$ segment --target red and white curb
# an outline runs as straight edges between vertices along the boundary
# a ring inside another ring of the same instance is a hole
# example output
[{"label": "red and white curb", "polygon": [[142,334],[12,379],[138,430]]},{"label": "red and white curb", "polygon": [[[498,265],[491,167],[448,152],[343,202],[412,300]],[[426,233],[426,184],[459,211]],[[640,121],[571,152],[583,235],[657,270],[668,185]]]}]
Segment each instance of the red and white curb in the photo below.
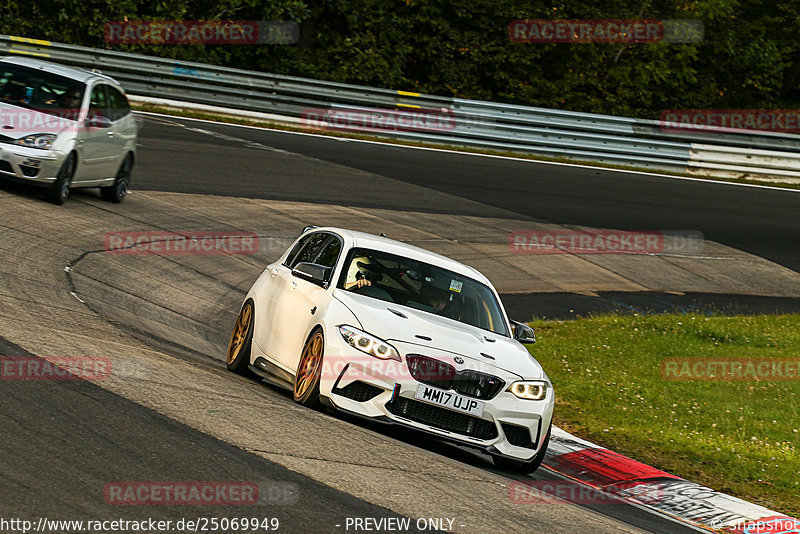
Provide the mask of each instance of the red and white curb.
[{"label": "red and white curb", "polygon": [[763,507],[719,492],[652,467],[581,439],[553,426],[550,444],[544,465],[554,471],[588,486],[654,509],[665,514],[706,528],[738,534],[781,534],[800,533],[800,521]]}]

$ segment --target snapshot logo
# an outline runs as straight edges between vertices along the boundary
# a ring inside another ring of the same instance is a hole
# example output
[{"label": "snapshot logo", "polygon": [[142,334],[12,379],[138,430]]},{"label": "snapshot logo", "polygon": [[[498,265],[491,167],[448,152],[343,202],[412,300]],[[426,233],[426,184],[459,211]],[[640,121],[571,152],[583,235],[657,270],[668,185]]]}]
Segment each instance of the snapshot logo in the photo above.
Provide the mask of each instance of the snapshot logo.
[{"label": "snapshot logo", "polygon": [[188,44],[220,45],[257,44],[293,44],[299,40],[299,25],[292,21],[225,21],[221,20],[205,21],[190,21],[186,20],[170,21],[124,21],[109,21],[104,26],[104,38],[106,43],[113,44],[179,45]]},{"label": "snapshot logo", "polygon": [[148,231],[144,232],[110,232],[104,235],[104,250],[110,254],[129,255],[253,255],[258,251],[259,243],[258,235],[252,232],[234,231],[197,231],[177,232]]},{"label": "snapshot logo", "polygon": [[65,381],[70,380],[105,380],[111,376],[112,368],[111,358],[101,357],[52,357],[42,358],[33,356],[29,357],[5,357],[0,357],[0,380],[34,381],[45,380]]},{"label": "snapshot logo", "polygon": [[659,123],[660,128],[668,132],[676,133],[688,131],[727,132],[742,130],[765,131],[788,133],[800,133],[800,110],[736,109],[684,109],[682,110],[666,110],[661,113]]},{"label": "snapshot logo", "polygon": [[581,504],[619,504],[626,503],[625,499],[632,499],[643,504],[656,504],[664,498],[663,486],[657,483],[637,484],[620,488],[613,486],[599,488],[569,481],[529,481],[527,482],[511,482],[508,487],[508,495],[512,503],[519,504],[554,504],[566,502]]},{"label": "snapshot logo", "polygon": [[654,231],[583,230],[553,229],[555,230],[521,230],[510,232],[508,240],[509,249],[515,254],[663,254],[667,253],[680,254],[699,253],[703,248],[703,237],[700,232],[690,231],[672,231],[668,232]]},{"label": "snapshot logo", "polygon": [[800,520],[784,516],[773,516],[755,520],[744,520],[731,524],[722,524],[718,521],[713,520],[709,523],[712,528],[720,530],[724,528],[725,531],[735,534],[795,534],[800,532]]},{"label": "snapshot logo", "polygon": [[619,20],[609,19],[605,20],[553,19],[528,19],[524,20],[512,20],[508,26],[509,37],[512,41],[522,43],[657,43],[695,43],[703,40],[704,32],[703,22],[696,20]]},{"label": "snapshot logo", "polygon": [[761,381],[796,380],[800,377],[800,358],[671,358],[662,360],[660,367],[662,378],[675,381],[684,380]]}]

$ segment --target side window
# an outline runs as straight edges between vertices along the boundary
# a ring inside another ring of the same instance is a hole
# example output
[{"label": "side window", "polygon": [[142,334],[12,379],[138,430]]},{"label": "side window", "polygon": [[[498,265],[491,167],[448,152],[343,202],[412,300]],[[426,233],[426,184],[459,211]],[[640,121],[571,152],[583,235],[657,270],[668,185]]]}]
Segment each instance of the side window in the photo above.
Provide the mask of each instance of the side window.
[{"label": "side window", "polygon": [[292,249],[287,256],[283,264],[286,266],[292,268],[289,266],[293,265],[293,259],[297,256],[300,251],[309,240],[313,234],[308,234],[299,240]]},{"label": "side window", "polygon": [[111,119],[108,112],[108,101],[106,93],[106,84],[100,84],[95,86],[92,90],[90,102],[90,111],[89,109],[90,116],[99,116]]},{"label": "side window", "polygon": [[111,115],[110,120],[115,121],[119,120],[130,114],[130,108],[126,98],[120,91],[110,86],[107,88],[108,92],[108,96]]},{"label": "side window", "polygon": [[329,240],[319,254],[315,262],[316,263],[331,268],[326,277],[329,282],[342,247],[341,241],[336,236],[331,236]]},{"label": "side window", "polygon": [[299,253],[292,260],[287,266],[290,268],[294,268],[298,263],[305,262],[313,262],[330,235],[326,233],[315,233],[310,236],[308,241]]}]

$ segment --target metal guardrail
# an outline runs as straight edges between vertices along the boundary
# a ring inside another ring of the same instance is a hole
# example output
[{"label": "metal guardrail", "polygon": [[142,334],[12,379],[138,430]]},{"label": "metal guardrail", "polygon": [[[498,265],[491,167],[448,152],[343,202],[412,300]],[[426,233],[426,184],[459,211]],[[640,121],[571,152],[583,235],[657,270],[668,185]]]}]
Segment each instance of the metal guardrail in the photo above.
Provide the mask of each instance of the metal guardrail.
[{"label": "metal guardrail", "polygon": [[271,74],[17,37],[0,35],[0,53],[32,56],[67,65],[98,71],[116,78],[130,94],[223,108],[291,117],[302,117],[309,108],[334,111],[382,109],[389,110],[444,110],[452,120],[451,127],[442,131],[418,130],[383,130],[370,133],[398,139],[627,165],[668,171],[739,178],[756,177],[800,183],[800,135],[769,132],[713,133],[694,130],[684,131],[666,130],[656,121],[453,98]]}]

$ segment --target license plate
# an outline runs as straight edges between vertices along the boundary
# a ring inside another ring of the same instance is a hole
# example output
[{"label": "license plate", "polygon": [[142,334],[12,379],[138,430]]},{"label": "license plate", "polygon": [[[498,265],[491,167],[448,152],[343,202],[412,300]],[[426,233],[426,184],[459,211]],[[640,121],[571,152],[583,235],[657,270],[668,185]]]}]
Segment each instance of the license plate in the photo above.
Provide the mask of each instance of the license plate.
[{"label": "license plate", "polygon": [[420,385],[416,393],[415,398],[424,402],[441,406],[456,411],[479,417],[483,414],[484,402],[460,395],[451,391],[446,391],[426,385]]}]

